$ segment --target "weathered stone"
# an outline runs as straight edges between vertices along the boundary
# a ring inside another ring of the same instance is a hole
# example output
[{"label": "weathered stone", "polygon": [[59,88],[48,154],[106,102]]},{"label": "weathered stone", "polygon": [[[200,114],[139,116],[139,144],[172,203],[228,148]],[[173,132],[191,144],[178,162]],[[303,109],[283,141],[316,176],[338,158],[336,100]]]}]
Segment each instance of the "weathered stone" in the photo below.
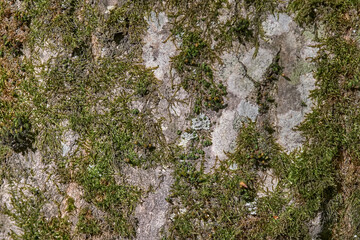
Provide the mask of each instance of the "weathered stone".
[{"label": "weathered stone", "polygon": [[146,36],[144,37],[143,56],[144,62],[146,67],[151,68],[156,68],[154,71],[155,76],[160,80],[165,81],[170,77],[170,69],[171,59],[176,53],[176,47],[172,41],[168,39],[169,35],[169,30],[168,19],[165,13],[161,12],[157,14],[152,11],[148,20],[149,27]]},{"label": "weathered stone", "polygon": [[271,169],[265,172],[263,171],[259,171],[258,173],[260,184],[260,188],[257,195],[258,195],[259,198],[264,197],[275,191],[276,188],[279,182],[279,180],[275,175]]},{"label": "weathered stone", "polygon": [[309,234],[312,240],[314,240],[319,239],[319,235],[321,232],[323,227],[322,220],[322,214],[320,211],[313,220],[308,223],[309,227]]},{"label": "weathered stone", "polygon": [[291,17],[283,13],[281,13],[274,15],[272,14],[267,17],[266,21],[263,22],[262,25],[264,32],[267,37],[279,36],[290,31],[291,23],[293,22]]},{"label": "weathered stone", "polygon": [[171,175],[171,171],[168,169],[163,169],[158,172],[156,177],[159,182],[155,189],[155,191],[149,194],[140,205],[136,208],[135,215],[138,218],[139,222],[137,230],[137,239],[141,240],[154,239],[161,239],[160,231],[165,227],[165,225],[169,218],[168,213],[169,215],[170,206],[166,199],[170,193],[172,182],[173,184],[173,179]]},{"label": "weathered stone", "polygon": [[239,61],[239,56],[233,53],[226,53],[221,57],[222,61],[222,65],[218,67],[218,71],[216,73],[218,79],[223,82],[227,83],[227,88],[228,92],[233,94],[237,98],[244,98],[249,95],[252,90],[254,89],[254,85],[252,81],[246,76],[246,71],[243,64]]},{"label": "weathered stone", "polygon": [[257,82],[261,82],[265,73],[267,69],[273,61],[274,57],[275,57],[276,53],[275,51],[260,47],[255,57],[254,56],[256,50],[255,47],[250,50],[246,52],[244,56],[240,58],[241,62],[245,65],[247,70],[247,74],[255,81]]}]

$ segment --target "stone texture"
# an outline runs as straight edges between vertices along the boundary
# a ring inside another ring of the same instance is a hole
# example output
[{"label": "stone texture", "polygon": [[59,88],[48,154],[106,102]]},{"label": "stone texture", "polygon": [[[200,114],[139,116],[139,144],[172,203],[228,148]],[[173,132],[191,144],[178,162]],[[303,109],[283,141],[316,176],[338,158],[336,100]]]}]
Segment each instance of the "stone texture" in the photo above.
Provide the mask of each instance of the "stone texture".
[{"label": "stone texture", "polygon": [[273,61],[274,57],[275,57],[276,53],[275,51],[260,47],[255,57],[254,58],[255,51],[255,47],[245,53],[245,55],[241,57],[241,62],[245,65],[247,69],[247,73],[253,80],[257,82],[261,82],[265,73],[267,69]]},{"label": "stone texture", "polygon": [[291,17],[283,13],[279,13],[278,15],[269,15],[266,20],[262,24],[262,26],[264,30],[265,35],[269,37],[277,36],[288,33],[290,31],[291,23],[293,22]]},{"label": "stone texture", "polygon": [[245,67],[239,58],[240,56],[239,54],[231,53],[226,52],[221,56],[222,64],[218,66],[218,70],[216,73],[217,78],[221,81],[225,82],[227,84],[227,88],[228,92],[232,94],[237,98],[246,98],[254,88],[253,82],[246,76],[246,72]]},{"label": "stone texture", "polygon": [[[224,160],[226,157],[226,152],[232,152],[236,145],[235,141],[238,134],[238,130],[241,125],[241,121],[245,121],[248,119],[255,121],[258,114],[258,107],[244,100],[239,103],[239,104],[235,110],[227,110],[223,111],[221,116],[218,121],[212,133],[213,144],[211,147],[211,156],[213,164],[217,156],[220,160]],[[209,165],[212,167],[212,164]]]},{"label": "stone texture", "polygon": [[141,240],[154,239],[161,239],[160,232],[164,227],[167,221],[168,221],[168,217],[170,206],[166,199],[170,192],[173,181],[171,174],[172,172],[168,169],[157,169],[155,175],[157,185],[155,185],[155,190],[148,195],[143,201],[140,205],[138,205],[135,211],[135,216],[138,218],[139,222],[137,230],[137,239]]},{"label": "stone texture", "polygon": [[148,20],[149,27],[146,36],[144,37],[143,56],[144,62],[146,67],[151,68],[156,68],[154,71],[155,76],[160,80],[163,81],[170,77],[170,64],[171,57],[175,56],[176,50],[175,44],[172,41],[168,39],[169,35],[169,30],[168,19],[165,13],[161,12],[157,14],[152,11]]}]

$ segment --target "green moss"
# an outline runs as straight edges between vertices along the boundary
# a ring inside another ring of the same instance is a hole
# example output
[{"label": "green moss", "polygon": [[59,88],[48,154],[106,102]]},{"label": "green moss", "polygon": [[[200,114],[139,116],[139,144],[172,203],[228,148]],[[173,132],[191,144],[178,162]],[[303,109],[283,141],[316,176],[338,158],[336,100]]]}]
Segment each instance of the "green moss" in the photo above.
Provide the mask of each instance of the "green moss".
[{"label": "green moss", "polygon": [[353,220],[346,218],[346,206],[351,205],[347,197],[355,193],[357,180],[352,181],[352,185],[348,183],[346,179],[358,174],[347,170],[358,166],[358,150],[355,150],[359,140],[353,133],[354,127],[358,125],[358,114],[356,103],[357,79],[359,75],[357,66],[359,59],[360,49],[349,34],[347,29],[358,29],[357,21],[353,14],[359,7],[359,3],[352,1],[325,1],[295,1],[291,3],[290,8],[297,10],[297,20],[305,26],[324,24],[325,33],[320,40],[318,56],[315,60],[317,67],[315,76],[317,80],[317,89],[312,92],[312,97],[316,102],[316,106],[299,128],[307,139],[303,151],[295,161],[290,172],[289,178],[305,203],[306,209],[311,215],[323,210],[323,221],[324,227],[321,237],[329,239],[348,239],[359,233]]},{"label": "green moss", "polygon": [[72,212],[76,209],[75,202],[74,198],[70,197],[68,197],[67,202],[67,212],[71,213]]},{"label": "green moss", "polygon": [[266,71],[264,79],[264,81],[258,83],[254,83],[257,91],[257,96],[256,101],[260,108],[259,107],[259,112],[262,114],[266,114],[269,110],[271,106],[275,101],[273,97],[273,92],[276,82],[279,78],[281,73],[282,73],[282,68],[280,65],[280,57],[279,53],[278,53],[275,58]]},{"label": "green moss", "polygon": [[242,208],[247,201],[251,201],[254,196],[254,192],[250,189],[245,189],[240,186],[240,181],[245,181],[243,176],[239,174],[231,174],[224,169],[218,171],[214,174],[206,174],[201,170],[197,170],[191,163],[181,163],[176,169],[176,179],[172,191],[171,199],[176,202],[178,197],[182,204],[173,208],[175,215],[170,232],[170,238],[194,238],[198,237],[213,238],[223,238],[239,236],[239,229],[236,223],[241,221],[245,214],[246,210]]},{"label": "green moss", "polygon": [[208,147],[212,145],[212,141],[208,139],[207,139],[203,141],[202,144],[204,147]]},{"label": "green moss", "polygon": [[79,215],[79,219],[77,225],[77,230],[81,233],[86,234],[86,236],[93,236],[97,235],[102,232],[101,231],[99,224],[95,217],[92,214],[90,209],[88,208],[82,208],[81,211]]},{"label": "green moss", "polygon": [[[155,120],[149,109],[141,110],[133,108],[132,103],[138,101],[149,103],[159,100],[156,93],[158,81],[153,75],[153,71],[139,64],[142,44],[140,39],[147,25],[144,17],[149,9],[150,2],[144,4],[140,1],[128,1],[110,12],[109,18],[105,19],[100,15],[96,7],[84,1],[29,1],[23,1],[24,8],[16,14],[24,21],[29,22],[30,29],[27,42],[34,55],[39,45],[50,51],[60,50],[59,46],[63,47],[66,53],[52,56],[51,62],[39,66],[38,62],[24,59],[24,63],[13,68],[4,65],[1,69],[1,93],[9,94],[9,98],[0,100],[0,104],[7,107],[1,109],[0,119],[8,121],[1,125],[3,141],[17,152],[19,142],[27,148],[33,147],[40,151],[44,162],[55,164],[57,168],[55,173],[62,183],[76,182],[83,188],[85,201],[103,211],[105,220],[100,226],[97,220],[81,212],[77,230],[88,235],[98,235],[106,229],[111,234],[132,238],[135,234],[136,221],[132,215],[142,192],[138,188],[128,185],[121,173],[122,166],[129,164],[146,168],[172,160],[170,149],[163,137],[160,126],[161,122]],[[51,239],[58,234],[60,239],[68,239],[70,232],[69,225],[63,231],[60,227],[62,219],[54,220],[55,227],[44,228],[39,225],[32,226],[22,222],[26,214],[8,211],[18,225],[24,230],[24,234],[41,232],[41,238]],[[129,44],[129,48],[116,54],[126,58],[122,60],[112,58],[95,58],[91,49],[93,33],[98,35],[101,45],[113,40],[117,44]],[[63,135],[71,130],[78,135],[75,154],[63,156],[61,141]],[[27,201],[22,202],[14,198],[12,205],[31,209],[31,202]],[[67,211],[71,214],[76,214],[73,198],[67,198]],[[30,222],[37,221],[51,224],[43,219],[39,212]],[[118,30],[124,35],[125,41],[115,39]],[[2,157],[8,156],[4,149]],[[59,40],[52,44],[55,37]],[[9,89],[9,84],[16,86]],[[27,234],[24,239],[31,239]],[[33,201],[40,197],[35,195]],[[105,32],[98,32],[100,28]],[[36,137],[33,133],[39,133]]]},{"label": "green moss", "polygon": [[[192,2],[184,1],[174,1],[170,0],[165,5],[165,10],[169,14],[172,26],[172,31],[173,37],[181,42],[180,50],[180,54],[173,58],[173,67],[181,77],[181,86],[192,95],[193,113],[198,114],[205,109],[209,109],[217,111],[226,107],[224,97],[226,94],[226,87],[221,83],[215,82],[213,78],[213,64],[220,62],[218,55],[233,46],[233,42],[237,41],[241,44],[252,42],[258,50],[259,39],[261,35],[261,22],[268,11],[274,12],[275,8],[275,1],[250,1],[240,2],[232,6],[227,0],[207,1],[209,0]],[[250,12],[245,18],[241,13],[244,7]],[[224,19],[220,18],[222,14],[226,14],[231,17]]]},{"label": "green moss", "polygon": [[2,130],[1,135],[3,136],[2,143],[3,144],[8,146],[12,148],[15,152],[19,153],[20,152],[24,153],[27,151],[32,149],[32,146],[35,139],[35,133],[31,131],[33,130],[31,128],[31,124],[28,117],[24,115],[15,118],[10,129],[5,128],[4,126],[1,130]]},{"label": "green moss", "polygon": [[46,218],[43,212],[44,205],[48,202],[43,192],[38,189],[33,188],[29,188],[25,190],[23,189],[12,192],[11,202],[13,209],[4,208],[3,212],[11,217],[15,221],[17,226],[21,228],[23,232],[19,234],[13,232],[10,234],[13,239],[71,239],[70,232],[70,224],[66,218],[56,217]]},{"label": "green moss", "polygon": [[181,87],[196,96],[195,104],[193,106],[195,114],[199,114],[204,107],[212,110],[217,111],[226,107],[223,97],[227,94],[226,88],[223,84],[219,84],[214,81],[213,71],[210,65],[215,56],[210,49],[209,43],[202,39],[199,33],[195,32],[188,32],[184,33],[183,32],[181,50],[180,54],[173,58],[173,65],[176,70],[182,77]]},{"label": "green moss", "polygon": [[[193,238],[222,239],[235,239],[240,238],[259,239],[269,237],[276,237],[290,231],[292,221],[285,226],[273,218],[286,213],[283,208],[290,203],[290,196],[286,197],[282,187],[278,187],[273,194],[269,193],[266,197],[257,198],[256,190],[262,185],[257,172],[273,168],[278,176],[286,178],[286,168],[290,162],[289,156],[281,152],[280,147],[276,144],[271,136],[259,130],[254,123],[250,122],[241,127],[237,141],[237,146],[234,153],[228,155],[228,159],[221,162],[218,167],[214,169],[212,173],[205,173],[203,167],[197,168],[195,163],[185,162],[179,163],[175,171],[175,182],[172,189],[172,193],[168,200],[173,206],[173,212],[174,216],[168,238]],[[286,181],[281,181],[278,185],[285,186]],[[297,231],[291,236],[300,236]],[[281,221],[290,221],[284,217]]]},{"label": "green moss", "polygon": [[[63,183],[75,182],[82,186],[87,203],[103,211],[106,220],[100,223],[89,209],[81,209],[77,230],[88,237],[98,235],[105,229],[116,235],[131,238],[135,235],[136,221],[132,215],[142,193],[138,188],[129,185],[121,174],[122,167],[127,164],[145,168],[173,162],[176,151],[167,145],[161,131],[161,121],[156,121],[148,108],[134,108],[134,102],[150,104],[158,102],[158,83],[151,70],[139,65],[142,47],[141,38],[147,26],[145,18],[154,5],[155,1],[123,1],[104,18],[96,7],[86,1],[25,0],[23,10],[13,10],[7,1],[0,1],[1,32],[0,47],[0,124],[2,143],[0,150],[2,176],[10,177],[5,164],[13,152],[23,152],[34,147],[41,151],[45,163],[54,163]],[[323,35],[318,35],[319,47],[318,57],[313,60],[316,65],[317,89],[311,93],[316,105],[299,129],[306,140],[302,151],[285,154],[272,137],[274,130],[268,121],[257,125],[249,122],[241,127],[235,151],[211,173],[206,173],[200,164],[204,157],[203,147],[212,145],[208,138],[194,139],[189,151],[179,156],[181,161],[175,167],[175,181],[169,201],[173,204],[174,217],[168,238],[243,239],[310,239],[306,224],[321,212],[323,227],[322,239],[348,239],[359,232],[358,200],[359,130],[358,91],[360,87],[359,68],[360,50],[351,34],[352,30],[358,31],[357,20],[359,5],[357,1],[297,0],[290,2],[290,10],[296,13],[298,22],[305,27],[324,26]],[[167,0],[163,5],[170,19],[173,37],[180,40],[179,54],[173,58],[173,67],[181,77],[181,86],[192,95],[193,111],[197,114],[207,109],[217,111],[225,107],[226,87],[214,79],[214,64],[220,62],[218,56],[235,42],[257,46],[262,35],[261,24],[267,14],[276,11],[276,1],[240,1],[233,9],[226,0],[204,1]],[[47,220],[41,210],[48,201],[40,191],[31,188],[31,196],[14,191],[12,199],[13,210],[5,210],[24,231],[22,235],[11,235],[16,239],[70,239],[70,224],[66,218],[56,217]],[[278,56],[267,71],[264,83],[257,85],[257,100],[263,117],[274,102],[272,91],[282,71]],[[23,44],[27,44],[35,55],[37,46],[44,46],[45,41],[52,50],[64,47],[64,55],[54,56],[51,63],[35,74],[35,66],[25,59],[21,60]],[[60,137],[69,130],[79,134],[74,155],[62,156]],[[267,173],[271,169],[278,181],[277,188],[263,196],[256,196],[263,187],[258,172]],[[106,58],[96,57],[92,51],[94,35],[102,46],[116,45],[117,49]],[[301,62],[291,79],[297,81],[298,76],[311,69]],[[67,198],[68,212],[75,213],[74,199]],[[229,11],[229,19],[220,22],[221,11]],[[240,15],[244,6],[248,16]],[[40,75],[42,83],[36,79]]]}]

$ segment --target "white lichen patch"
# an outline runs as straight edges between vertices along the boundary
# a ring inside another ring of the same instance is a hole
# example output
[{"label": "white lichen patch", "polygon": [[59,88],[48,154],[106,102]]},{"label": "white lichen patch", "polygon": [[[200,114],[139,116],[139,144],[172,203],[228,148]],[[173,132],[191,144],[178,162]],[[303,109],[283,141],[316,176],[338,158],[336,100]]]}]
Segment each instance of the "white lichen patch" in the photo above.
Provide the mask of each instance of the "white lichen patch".
[{"label": "white lichen patch", "polygon": [[277,117],[278,135],[278,143],[284,147],[287,152],[290,152],[302,146],[303,139],[300,132],[294,130],[294,128],[300,124],[305,118],[305,115],[310,112],[313,105],[313,100],[309,97],[311,90],[315,89],[315,80],[311,72],[301,76],[300,77],[300,82],[297,86],[297,90],[300,94],[302,109],[300,110],[289,110],[287,113],[277,114],[276,119]]},{"label": "white lichen patch", "polygon": [[233,127],[233,124],[235,117],[234,111],[232,111],[228,110],[223,112],[218,122],[215,127],[214,131],[212,133],[212,141],[213,143],[211,147],[211,151],[213,158],[217,157],[221,160],[222,160],[226,159],[226,155],[225,152],[230,152],[232,149],[233,143],[236,138],[237,134],[237,133]]},{"label": "white lichen patch", "polygon": [[[0,239],[8,239],[10,233],[13,232],[17,234],[21,234],[22,233],[22,229],[17,226],[15,221],[14,221],[7,215],[2,214],[1,216],[0,214]],[[9,182],[5,179],[4,179],[0,188],[0,201],[2,208],[7,207],[8,209],[12,209],[11,202],[11,186]]]},{"label": "white lichen patch", "polygon": [[313,105],[313,101],[312,100],[309,96],[311,91],[315,89],[315,83],[316,81],[312,73],[307,73],[301,76],[300,77],[300,83],[297,87],[297,89],[300,94],[302,102],[306,104],[306,113],[310,110]]},{"label": "white lichen patch", "polygon": [[[137,206],[135,211],[135,215],[139,221],[136,234],[136,239],[139,240],[157,239],[161,239],[161,230],[165,224],[168,219],[168,213],[170,208],[170,204],[165,200],[170,193],[173,182],[172,173],[169,169],[165,169],[157,168],[153,174],[156,180],[157,184],[157,188],[152,192],[144,199],[143,203]],[[153,172],[155,170],[150,170]]]},{"label": "white lichen patch", "polygon": [[300,134],[300,133],[295,131],[294,128],[302,122],[304,118],[304,114],[300,111],[295,111],[291,110],[283,114],[278,114],[277,117],[277,124],[279,131],[278,139],[277,141],[280,145],[284,147],[287,152],[290,152],[302,146],[303,139]]},{"label": "white lichen patch", "polygon": [[196,132],[189,133],[187,132],[183,132],[181,135],[181,139],[179,145],[179,146],[186,147],[189,141],[190,141],[197,138],[198,136]]},{"label": "white lichen patch", "polygon": [[257,214],[257,200],[256,198],[253,202],[249,202],[245,203],[245,207],[247,210],[248,212],[249,210],[249,214],[254,216],[255,215]]},{"label": "white lichen patch", "polygon": [[233,152],[236,145],[236,138],[238,134],[238,130],[240,125],[242,121],[247,121],[249,118],[251,121],[255,121],[258,114],[258,106],[252,104],[245,100],[242,100],[238,105],[236,110],[227,110],[223,112],[221,116],[212,133],[213,144],[211,148],[211,152],[213,157],[217,157],[221,160],[226,159],[226,152]]},{"label": "white lichen patch", "polygon": [[210,121],[209,116],[208,118],[205,114],[201,114],[197,117],[192,119],[192,123],[191,128],[194,130],[209,130],[210,128]]}]

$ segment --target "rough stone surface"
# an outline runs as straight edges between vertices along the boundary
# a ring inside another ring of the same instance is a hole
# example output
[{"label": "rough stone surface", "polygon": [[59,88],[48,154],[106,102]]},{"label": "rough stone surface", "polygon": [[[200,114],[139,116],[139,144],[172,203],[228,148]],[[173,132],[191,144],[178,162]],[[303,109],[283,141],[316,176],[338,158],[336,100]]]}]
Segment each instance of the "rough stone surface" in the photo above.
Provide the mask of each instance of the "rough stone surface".
[{"label": "rough stone surface", "polygon": [[143,40],[145,44],[143,48],[143,57],[146,67],[153,68],[158,68],[153,71],[155,75],[159,80],[164,81],[170,77],[170,59],[174,56],[176,52],[176,48],[174,43],[170,40],[168,40],[169,34],[169,30],[168,19],[166,15],[162,12],[157,15],[155,12],[151,12],[151,14],[148,20],[149,26],[147,33]]},{"label": "rough stone surface", "polygon": [[154,191],[150,193],[136,209],[135,212],[135,216],[138,218],[139,222],[137,230],[137,239],[141,240],[154,239],[161,239],[160,232],[164,227],[168,219],[168,213],[170,206],[166,199],[170,192],[173,181],[170,170],[165,169],[157,169],[155,175],[156,183]]},{"label": "rough stone surface", "polygon": [[[236,144],[235,141],[238,134],[238,130],[241,125],[241,122],[245,121],[248,119],[255,121],[258,114],[258,107],[250,103],[243,99],[234,110],[223,111],[223,112],[212,133],[213,144],[211,147],[212,162],[214,162],[216,157],[222,160],[226,158],[226,152],[232,152]],[[212,164],[209,165],[212,167]]]},{"label": "rough stone surface", "polygon": [[311,221],[310,221],[308,225],[309,225],[309,233],[312,240],[315,240],[319,238],[319,234],[321,233],[323,225],[322,222],[322,212],[318,213],[316,217]]},{"label": "rough stone surface", "polygon": [[[3,182],[0,191],[1,194],[0,205],[4,207],[5,206],[10,210],[12,210],[11,199],[13,196],[18,197],[22,197],[22,193],[27,197],[32,197],[28,189],[29,188],[35,188],[45,193],[45,196],[50,196],[55,201],[61,202],[63,197],[58,192],[65,187],[58,183],[56,175],[53,175],[54,170],[54,165],[51,165],[43,163],[41,154],[38,152],[30,152],[24,155],[20,154],[14,155],[8,165],[8,169],[9,173],[15,175],[16,179],[13,183]],[[0,227],[1,235],[6,239],[10,238],[7,234],[11,231],[20,234],[22,230],[16,226],[10,218],[5,215],[0,218],[4,225]],[[44,205],[42,211],[44,213],[45,217],[49,219],[54,216],[58,215],[58,209],[53,201]],[[10,193],[16,194],[14,196]]]},{"label": "rough stone surface", "polygon": [[274,57],[275,57],[276,53],[275,51],[260,47],[254,59],[254,55],[256,50],[255,47],[246,52],[244,56],[241,57],[241,62],[245,65],[247,69],[247,73],[253,80],[257,82],[261,82],[265,73],[267,69],[273,61]]},{"label": "rough stone surface", "polygon": [[[230,152],[232,149],[234,145],[234,140],[236,139],[237,133],[234,128],[233,125],[235,118],[235,114],[234,112],[229,110],[230,111],[223,111],[223,112],[212,133],[213,144],[211,147],[211,152],[213,156],[217,157],[221,160],[226,158],[226,156],[225,152]],[[212,167],[213,163],[209,165]]]},{"label": "rough stone surface", "polygon": [[269,15],[267,19],[263,23],[262,25],[266,36],[270,37],[277,36],[288,33],[290,30],[290,24],[293,22],[291,17],[283,13],[281,13],[277,15]]},{"label": "rough stone surface", "polygon": [[233,53],[225,53],[221,58],[223,64],[218,67],[218,71],[216,73],[218,79],[227,83],[227,87],[228,92],[232,94],[237,98],[245,98],[254,89],[254,85],[252,81],[246,76],[246,72],[245,67],[239,59],[240,55]]},{"label": "rough stone surface", "polygon": [[265,172],[261,171],[258,172],[259,178],[262,183],[261,188],[258,193],[258,197],[260,198],[268,195],[268,193],[274,192],[279,182],[279,180],[274,174],[272,170],[270,169]]}]

